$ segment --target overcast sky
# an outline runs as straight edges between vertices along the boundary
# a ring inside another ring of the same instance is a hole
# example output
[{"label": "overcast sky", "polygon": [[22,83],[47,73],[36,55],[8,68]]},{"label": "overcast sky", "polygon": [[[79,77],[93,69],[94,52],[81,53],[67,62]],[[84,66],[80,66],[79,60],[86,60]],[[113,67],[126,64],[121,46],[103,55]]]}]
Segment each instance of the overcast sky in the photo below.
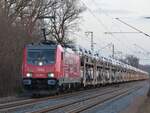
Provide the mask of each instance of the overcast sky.
[{"label": "overcast sky", "polygon": [[[77,39],[77,43],[87,48],[90,48],[90,37],[86,37],[85,34],[86,31],[93,31],[94,33],[94,42],[96,43],[95,47],[95,51],[106,46],[107,44],[112,43],[115,45],[115,49],[116,53],[120,53],[120,51],[121,51],[123,55],[119,54],[116,54],[116,58],[118,56],[122,57],[126,55],[127,54],[132,54],[137,56],[141,59],[141,63],[144,64],[150,64],[150,53],[148,56],[147,52],[150,52],[150,37],[147,37],[142,34],[138,33],[114,34],[112,35],[103,33],[106,32],[136,32],[136,31],[125,25],[116,20],[115,18],[119,18],[129,24],[145,32],[146,33],[150,34],[150,19],[144,19],[144,17],[150,16],[150,9],[149,4],[150,6],[150,0],[82,0],[81,4],[83,4],[87,6],[88,7],[86,11],[82,15],[82,19],[80,23],[80,31],[73,37],[81,37]],[[101,53],[111,55],[111,47],[108,47],[100,51]],[[138,47],[134,46],[137,45]]]}]

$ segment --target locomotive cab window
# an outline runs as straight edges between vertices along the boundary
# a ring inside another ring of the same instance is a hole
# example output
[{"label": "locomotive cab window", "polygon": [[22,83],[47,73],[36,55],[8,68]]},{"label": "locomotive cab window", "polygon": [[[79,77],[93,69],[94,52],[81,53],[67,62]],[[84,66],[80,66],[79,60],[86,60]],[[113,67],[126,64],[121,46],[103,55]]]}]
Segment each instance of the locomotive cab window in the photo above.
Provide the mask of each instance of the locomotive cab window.
[{"label": "locomotive cab window", "polygon": [[53,64],[55,63],[55,49],[29,49],[27,53],[27,60],[28,64],[38,65],[42,65]]}]

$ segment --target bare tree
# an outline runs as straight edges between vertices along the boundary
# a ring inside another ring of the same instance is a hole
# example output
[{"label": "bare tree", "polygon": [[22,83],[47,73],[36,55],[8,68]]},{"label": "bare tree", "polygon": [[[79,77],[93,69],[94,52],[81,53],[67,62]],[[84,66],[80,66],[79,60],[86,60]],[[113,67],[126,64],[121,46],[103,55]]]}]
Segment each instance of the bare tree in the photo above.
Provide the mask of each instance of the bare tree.
[{"label": "bare tree", "polygon": [[46,15],[50,13],[50,7],[52,7],[57,2],[54,0],[0,0],[0,15],[6,19],[8,23],[9,24],[16,25],[20,25],[27,30],[30,35],[34,30],[34,26],[35,27],[39,17],[42,16]]},{"label": "bare tree", "polygon": [[80,16],[80,14],[86,9],[80,5],[79,4],[79,0],[56,0],[57,2],[57,4],[53,5],[50,9],[51,11],[49,15],[53,17],[55,17],[50,19],[49,28],[48,26],[49,30],[50,36],[54,37],[57,42],[61,44],[66,43],[69,41],[72,42],[74,41],[68,40],[68,35],[69,31],[73,31],[77,27]]},{"label": "bare tree", "polygon": [[40,22],[37,20],[41,17],[49,16],[56,17],[50,19],[50,23],[47,23],[49,28],[49,32],[51,35],[51,36],[55,38],[57,42],[61,43],[66,40],[68,33],[73,30],[74,31],[77,26],[78,21],[80,16],[79,16],[81,12],[83,12],[85,8],[84,8],[80,5],[79,4],[79,0],[0,0],[0,14],[3,18],[4,16],[6,20],[9,24],[22,26],[25,30],[26,29],[29,35],[33,35],[31,34],[40,26]]},{"label": "bare tree", "polygon": [[132,55],[128,55],[125,59],[126,62],[130,65],[138,68],[139,64],[139,59],[136,57]]}]

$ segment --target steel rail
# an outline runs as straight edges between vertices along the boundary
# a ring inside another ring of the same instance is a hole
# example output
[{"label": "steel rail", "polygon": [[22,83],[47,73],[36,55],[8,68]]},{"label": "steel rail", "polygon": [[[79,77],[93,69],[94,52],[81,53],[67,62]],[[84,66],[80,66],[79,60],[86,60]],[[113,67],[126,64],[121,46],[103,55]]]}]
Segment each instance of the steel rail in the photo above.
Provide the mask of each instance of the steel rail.
[{"label": "steel rail", "polygon": [[[58,105],[50,106],[47,108],[46,108],[39,110],[31,112],[26,112],[29,113],[44,113],[57,110],[60,109],[62,109],[66,107],[71,106],[75,104],[77,104],[81,102],[94,99],[98,97],[103,96],[106,94],[109,94],[110,95],[117,92],[117,91],[122,91],[121,93],[117,94],[118,95],[114,95],[110,97],[109,97],[106,99],[102,101],[102,100],[99,102],[96,103],[98,104],[103,102],[104,104],[104,102],[116,97],[120,96],[121,94],[124,95],[126,94],[124,93],[129,93],[129,90],[131,90],[135,89],[135,85],[134,88],[127,89],[123,89],[123,91],[122,90],[122,88],[115,90],[107,92],[101,93],[103,94],[99,94],[92,96],[90,96],[86,98],[77,100],[71,101],[64,103]],[[73,110],[67,111],[67,113],[78,113],[83,110],[87,109],[87,106],[86,109],[84,105],[84,107],[82,106],[79,107],[83,107],[82,109],[80,108],[76,108]],[[92,107],[95,105],[97,104],[92,105],[94,104],[91,104]]]},{"label": "steel rail", "polygon": [[[30,106],[36,104],[40,104],[40,102],[50,99],[54,99],[65,98],[69,98],[75,96],[79,95],[78,94],[86,93],[90,92],[89,93],[98,89],[98,91],[99,91],[103,92],[108,90],[108,89],[112,88],[112,86],[110,87],[105,87],[93,89],[83,90],[75,92],[72,92],[65,94],[58,95],[54,96],[46,97],[38,99],[33,99],[23,100],[10,102],[8,103],[0,104],[0,112],[12,111],[17,109]],[[122,85],[124,88],[124,85],[131,86],[129,85],[133,85],[136,83],[132,82],[134,83],[128,83],[120,84],[120,88]],[[113,87],[115,86],[114,84]]]},{"label": "steel rail", "polygon": [[112,88],[111,92],[109,89],[109,91],[94,95],[86,97],[85,98],[76,100],[68,101],[64,103],[62,103],[58,105],[50,106],[50,107],[35,111],[31,112],[25,112],[28,113],[46,113],[47,112],[56,110],[62,108],[67,107],[67,106],[75,104],[81,102],[94,98],[96,98],[96,97],[104,95],[110,93],[118,91],[122,89],[123,88],[121,88],[114,90]]},{"label": "steel rail", "polygon": [[91,104],[81,106],[72,110],[66,112],[69,113],[78,113],[86,111],[93,108],[94,107],[104,105],[102,104],[117,100],[118,99],[130,94],[135,90],[139,89],[142,87],[137,87],[135,88],[129,89],[125,91],[118,93],[120,94],[115,94],[109,97],[105,98],[101,100],[97,99],[98,100],[90,103]]},{"label": "steel rail", "polygon": [[83,91],[72,92],[64,94],[58,95],[47,97],[37,99],[33,99],[23,100],[11,102],[2,104],[0,104],[0,112],[4,112],[5,111],[17,109],[23,107],[29,106],[34,104],[35,103],[39,103],[46,100],[51,99],[57,99],[67,97],[65,98],[72,96],[82,93],[94,91],[98,89],[104,91],[110,89],[110,87],[105,87],[107,88],[101,88],[103,89],[98,88],[94,89],[82,90]]}]

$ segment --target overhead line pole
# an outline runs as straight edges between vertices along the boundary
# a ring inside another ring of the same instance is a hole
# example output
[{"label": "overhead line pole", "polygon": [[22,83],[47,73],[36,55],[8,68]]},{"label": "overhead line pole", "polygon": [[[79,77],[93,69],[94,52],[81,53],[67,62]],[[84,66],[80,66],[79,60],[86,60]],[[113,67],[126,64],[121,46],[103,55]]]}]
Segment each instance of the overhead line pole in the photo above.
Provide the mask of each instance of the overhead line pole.
[{"label": "overhead line pole", "polygon": [[90,34],[91,38],[91,48],[93,54],[94,51],[94,43],[95,45],[94,41],[93,32],[91,31],[86,32],[84,33],[88,35]]},{"label": "overhead line pole", "polygon": [[114,56],[115,52],[115,48],[113,43],[112,46],[112,58],[116,57]]},{"label": "overhead line pole", "polygon": [[112,53],[111,54],[112,58],[115,58],[115,45],[112,43],[110,43],[105,46],[99,49],[99,51],[105,49],[106,47],[110,47],[111,45],[111,51]]}]

